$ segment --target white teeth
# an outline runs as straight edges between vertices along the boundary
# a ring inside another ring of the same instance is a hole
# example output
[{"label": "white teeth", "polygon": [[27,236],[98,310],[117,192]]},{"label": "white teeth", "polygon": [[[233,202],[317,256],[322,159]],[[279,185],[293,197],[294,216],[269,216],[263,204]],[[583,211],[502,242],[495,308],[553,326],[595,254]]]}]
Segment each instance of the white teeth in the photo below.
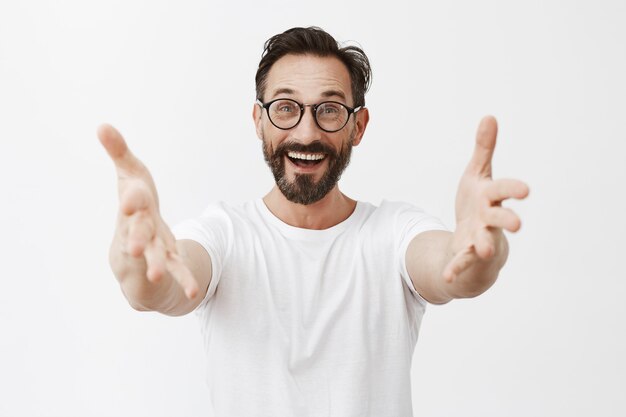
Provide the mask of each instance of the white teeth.
[{"label": "white teeth", "polygon": [[326,156],[323,154],[312,154],[300,153],[291,151],[287,153],[290,158],[308,160],[320,160],[324,158]]}]

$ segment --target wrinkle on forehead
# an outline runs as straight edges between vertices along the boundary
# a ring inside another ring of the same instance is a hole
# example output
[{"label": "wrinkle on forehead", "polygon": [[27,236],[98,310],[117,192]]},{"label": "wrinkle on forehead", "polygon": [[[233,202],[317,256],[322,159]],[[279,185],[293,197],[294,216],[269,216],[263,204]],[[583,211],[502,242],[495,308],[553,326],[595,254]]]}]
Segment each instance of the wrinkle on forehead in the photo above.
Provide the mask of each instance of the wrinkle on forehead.
[{"label": "wrinkle on forehead", "polygon": [[349,105],[353,105],[350,77],[345,64],[335,57],[321,57],[310,55],[286,55],[277,61],[270,69],[267,80],[268,101],[279,95],[289,95],[307,103],[314,102],[320,99],[335,98]]}]

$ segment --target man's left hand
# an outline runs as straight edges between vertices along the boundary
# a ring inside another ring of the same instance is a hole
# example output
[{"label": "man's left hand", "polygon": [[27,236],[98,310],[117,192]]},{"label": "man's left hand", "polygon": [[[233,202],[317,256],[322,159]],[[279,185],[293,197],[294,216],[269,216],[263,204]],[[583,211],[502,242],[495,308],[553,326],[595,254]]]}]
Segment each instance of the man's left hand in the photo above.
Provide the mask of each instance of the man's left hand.
[{"label": "man's left hand", "polygon": [[503,179],[493,180],[492,175],[492,159],[496,143],[497,123],[494,117],[488,115],[482,119],[478,129],[474,153],[460,181],[456,198],[456,229],[453,234],[451,244],[452,258],[443,270],[443,277],[448,282],[452,282],[461,274],[475,265],[491,261],[502,265],[506,259],[506,240],[501,229],[513,232],[519,230],[521,223],[519,216],[510,209],[501,206],[502,201],[510,198],[523,199],[529,194],[529,188],[524,182],[514,179]]}]

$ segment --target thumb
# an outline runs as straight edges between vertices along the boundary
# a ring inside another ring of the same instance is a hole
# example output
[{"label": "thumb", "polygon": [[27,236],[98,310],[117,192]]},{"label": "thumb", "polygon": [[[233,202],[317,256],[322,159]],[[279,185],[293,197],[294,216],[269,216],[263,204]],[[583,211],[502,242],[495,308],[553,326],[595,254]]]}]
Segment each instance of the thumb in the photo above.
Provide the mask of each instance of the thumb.
[{"label": "thumb", "polygon": [[134,171],[141,167],[140,163],[134,156],[130,150],[121,134],[112,126],[108,124],[103,124],[98,127],[97,133],[99,140],[113,161],[118,170],[130,171]]},{"label": "thumb", "polygon": [[488,177],[491,177],[492,173],[492,160],[496,144],[497,131],[498,129],[496,119],[492,116],[485,116],[481,121],[476,134],[476,139],[474,151],[472,158],[468,167],[468,171],[477,174]]}]

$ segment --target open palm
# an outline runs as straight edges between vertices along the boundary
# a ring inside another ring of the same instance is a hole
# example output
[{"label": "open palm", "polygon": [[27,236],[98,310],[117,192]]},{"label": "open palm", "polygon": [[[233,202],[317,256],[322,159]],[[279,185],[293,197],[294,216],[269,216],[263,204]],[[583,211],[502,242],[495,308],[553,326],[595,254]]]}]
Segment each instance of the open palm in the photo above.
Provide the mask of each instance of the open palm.
[{"label": "open palm", "polygon": [[[119,132],[110,125],[102,125],[98,130],[98,137],[114,163],[117,171],[120,208],[114,245],[120,246],[111,248],[113,254],[120,250],[124,256],[129,255],[137,259],[136,270],[145,269],[145,278],[154,283],[158,282],[167,271],[180,284],[188,298],[193,298],[198,291],[198,286],[190,271],[177,253],[175,237],[160,215],[157,191],[153,180],[147,168],[131,152]],[[127,275],[128,271],[114,271],[118,277]]]},{"label": "open palm", "polygon": [[502,229],[514,232],[520,229],[521,221],[517,214],[501,205],[502,201],[510,198],[523,199],[529,194],[528,186],[521,181],[514,179],[503,179],[493,180],[492,175],[492,159],[496,144],[497,126],[495,118],[488,116],[482,119],[477,132],[474,153],[460,181],[456,198],[456,227],[453,237],[452,248],[454,255],[444,270],[444,278],[450,282],[475,263],[492,258],[502,247],[504,240]]}]

